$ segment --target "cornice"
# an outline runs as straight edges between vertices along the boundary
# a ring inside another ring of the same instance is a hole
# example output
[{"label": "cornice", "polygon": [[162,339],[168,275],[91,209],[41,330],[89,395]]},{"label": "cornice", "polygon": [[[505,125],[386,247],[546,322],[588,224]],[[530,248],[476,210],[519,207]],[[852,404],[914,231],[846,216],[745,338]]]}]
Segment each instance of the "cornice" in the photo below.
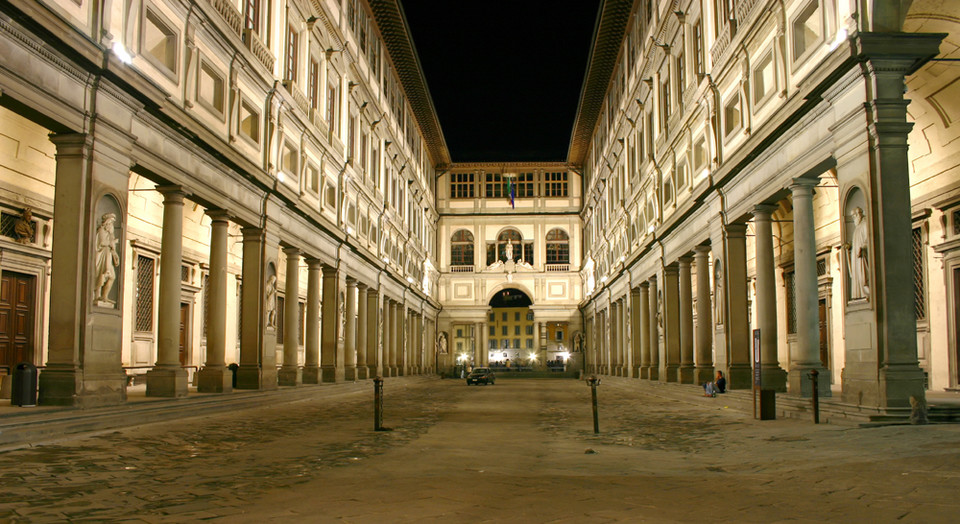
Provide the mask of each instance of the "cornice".
[{"label": "cornice", "polygon": [[388,54],[419,125],[420,130],[434,163],[438,165],[449,164],[451,159],[439,121],[403,10],[398,0],[370,0],[369,3]]},{"label": "cornice", "polygon": [[585,78],[582,88],[573,130],[568,151],[567,161],[571,164],[582,165],[587,151],[614,71],[616,67],[634,2],[630,0],[604,0],[598,15]]}]

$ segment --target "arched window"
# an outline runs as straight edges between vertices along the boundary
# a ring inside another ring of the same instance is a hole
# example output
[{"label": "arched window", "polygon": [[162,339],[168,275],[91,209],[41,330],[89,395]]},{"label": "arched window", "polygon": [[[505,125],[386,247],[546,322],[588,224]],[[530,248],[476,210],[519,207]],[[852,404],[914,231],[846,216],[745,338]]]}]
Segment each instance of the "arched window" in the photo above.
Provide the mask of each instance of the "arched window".
[{"label": "arched window", "polygon": [[471,232],[464,229],[455,232],[451,238],[451,266],[472,266],[474,263],[474,238]]},{"label": "arched window", "polygon": [[569,237],[567,233],[561,229],[556,228],[549,231],[546,236],[546,264],[569,264]]},{"label": "arched window", "polygon": [[521,233],[514,229],[506,229],[498,235],[496,242],[487,244],[487,264],[490,265],[497,261],[507,261],[508,245],[511,256],[509,258],[516,262],[522,259],[525,263],[533,264],[533,245],[532,241],[524,242]]}]

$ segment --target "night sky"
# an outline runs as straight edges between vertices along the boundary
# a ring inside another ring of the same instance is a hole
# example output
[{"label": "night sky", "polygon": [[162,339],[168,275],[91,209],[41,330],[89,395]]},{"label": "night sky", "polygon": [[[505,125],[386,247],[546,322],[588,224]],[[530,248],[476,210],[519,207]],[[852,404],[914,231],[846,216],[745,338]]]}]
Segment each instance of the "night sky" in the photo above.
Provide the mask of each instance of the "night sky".
[{"label": "night sky", "polygon": [[491,0],[476,2],[461,0],[401,0],[453,161],[565,161],[585,71],[600,0],[579,0],[559,3],[555,0]]}]

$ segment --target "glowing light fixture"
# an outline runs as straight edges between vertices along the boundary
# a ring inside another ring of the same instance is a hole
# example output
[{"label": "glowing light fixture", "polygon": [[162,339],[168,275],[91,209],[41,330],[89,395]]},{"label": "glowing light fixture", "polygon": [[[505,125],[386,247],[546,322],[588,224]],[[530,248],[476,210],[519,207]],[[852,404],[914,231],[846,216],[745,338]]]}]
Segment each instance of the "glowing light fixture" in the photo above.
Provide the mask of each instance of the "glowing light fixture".
[{"label": "glowing light fixture", "polygon": [[116,56],[122,63],[126,64],[130,64],[132,61],[132,57],[120,41],[114,41],[112,46],[112,50]]}]

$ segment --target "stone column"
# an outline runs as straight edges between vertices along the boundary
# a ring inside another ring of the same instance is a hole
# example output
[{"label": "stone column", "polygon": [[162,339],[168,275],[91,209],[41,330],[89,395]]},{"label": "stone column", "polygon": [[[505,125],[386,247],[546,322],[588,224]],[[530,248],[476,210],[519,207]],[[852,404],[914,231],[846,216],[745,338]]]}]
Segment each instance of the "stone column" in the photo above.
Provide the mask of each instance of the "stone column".
[{"label": "stone column", "polygon": [[616,319],[617,323],[617,375],[623,377],[629,376],[629,363],[627,358],[628,354],[626,330],[626,298],[620,298],[617,302],[617,306],[616,311],[617,315]]},{"label": "stone column", "polygon": [[679,379],[681,383],[688,384],[695,383],[694,379],[695,371],[694,358],[692,285],[691,272],[691,258],[687,256],[679,258],[679,305],[680,339],[680,358]]},{"label": "stone column", "polygon": [[389,308],[389,318],[388,320],[390,333],[389,338],[390,343],[387,358],[390,370],[390,376],[397,377],[399,372],[397,364],[397,350],[399,343],[399,335],[397,327],[398,305],[396,302],[391,300]]},{"label": "stone column", "polygon": [[640,329],[638,338],[641,346],[641,378],[647,379],[651,379],[651,350],[650,321],[651,317],[650,310],[650,303],[649,282],[642,282],[639,287],[640,299],[639,317],[640,325]]},{"label": "stone column", "polygon": [[660,341],[659,324],[658,320],[660,316],[657,300],[658,300],[657,278],[654,276],[649,279],[649,310],[648,312],[650,357],[649,380],[660,380]]},{"label": "stone column", "polygon": [[341,382],[345,379],[344,358],[344,331],[343,324],[345,320],[343,289],[343,276],[337,268],[330,266],[323,266],[322,313],[321,370],[322,381],[326,383]]},{"label": "stone column", "polygon": [[[126,401],[126,376],[122,368],[123,312],[128,311],[123,299],[125,228],[125,210],[129,181],[129,150],[114,149],[102,136],[98,136],[95,147],[92,134],[52,134],[50,140],[56,147],[53,236],[49,297],[49,334],[46,365],[39,375],[39,404],[90,407],[121,404]],[[114,268],[116,276],[108,291],[113,305],[102,306],[95,300],[97,243],[95,233],[96,227],[107,213],[113,213],[116,219],[114,230],[119,263]],[[115,202],[114,209],[109,209],[108,201]]]},{"label": "stone column", "polygon": [[302,376],[298,361],[299,345],[299,306],[298,302],[299,288],[299,271],[300,253],[298,248],[288,247],[283,250],[286,257],[285,295],[284,305],[283,342],[283,361],[278,376],[278,383],[282,386],[297,386],[302,384]]},{"label": "stone column", "polygon": [[380,369],[380,376],[385,377],[392,376],[392,364],[390,358],[390,351],[393,343],[392,332],[392,301],[384,295],[381,307],[382,314],[378,329],[382,337],[382,343],[378,350],[379,359],[378,366]]},{"label": "stone column", "polygon": [[732,389],[750,389],[752,385],[752,365],[750,353],[751,343],[748,310],[748,284],[746,274],[746,224],[727,224],[724,229],[726,248],[726,294],[728,309],[726,330],[727,342],[727,354],[729,358],[729,375],[727,379],[727,388]]},{"label": "stone column", "polygon": [[168,397],[183,397],[187,395],[187,372],[182,367],[179,355],[181,286],[183,203],[185,192],[178,186],[158,186],[158,190],[163,194],[163,222],[161,243],[159,296],[158,300],[157,345],[158,359],[153,369],[147,372],[147,396]]},{"label": "stone column", "polygon": [[321,263],[319,259],[313,258],[307,258],[308,272],[307,297],[305,325],[305,360],[302,375],[302,383],[317,384],[321,383],[320,364],[320,308],[321,286]]},{"label": "stone column", "polygon": [[357,341],[357,281],[351,278],[347,278],[346,293],[346,315],[345,324],[346,332],[344,337],[345,343],[345,380],[350,381],[356,381],[358,378],[357,365],[358,360]]},{"label": "stone column", "polygon": [[204,367],[197,372],[197,386],[199,392],[232,392],[232,373],[225,366],[226,332],[228,234],[229,218],[226,212],[219,210],[210,210],[206,212],[211,218],[211,235],[208,278],[206,291],[208,304],[206,313],[207,339],[206,361]]},{"label": "stone column", "polygon": [[700,384],[714,380],[714,372],[712,352],[714,331],[712,313],[709,254],[710,250],[709,246],[696,246],[695,251],[695,259],[697,279],[696,371],[695,376],[695,383]]},{"label": "stone column", "polygon": [[379,290],[369,288],[367,296],[367,342],[366,363],[368,376],[372,378],[382,375],[382,368],[380,354],[380,345],[382,341],[382,325],[383,319],[380,301]]},{"label": "stone column", "polygon": [[795,179],[790,187],[793,199],[795,286],[797,341],[791,352],[791,361],[789,377],[790,392],[804,397],[812,397],[812,384],[809,373],[813,368],[822,373],[823,379],[819,381],[820,395],[830,395],[830,383],[828,375],[824,374],[819,354],[818,282],[816,268],[816,248],[813,200],[813,188],[819,181],[815,179]]},{"label": "stone column", "polygon": [[664,284],[662,292],[663,298],[661,317],[663,321],[664,337],[664,352],[666,359],[664,368],[665,376],[661,378],[668,382],[675,382],[679,381],[680,355],[680,349],[681,343],[680,339],[679,296],[679,270],[677,266],[673,265],[664,268]]},{"label": "stone column", "polygon": [[367,341],[369,332],[367,325],[368,303],[368,287],[364,284],[358,282],[357,287],[358,293],[356,309],[357,313],[356,318],[356,351],[357,373],[356,378],[359,380],[364,380],[368,378],[367,358],[368,345]]},{"label": "stone column", "polygon": [[241,324],[240,361],[237,373],[237,389],[275,389],[277,385],[277,374],[275,366],[275,349],[276,341],[275,330],[268,326],[269,315],[264,300],[269,277],[274,275],[268,275],[267,250],[268,241],[266,232],[262,229],[247,227],[243,229],[243,253],[241,303]]},{"label": "stone column", "polygon": [[641,295],[639,287],[631,288],[630,300],[631,300],[630,316],[631,334],[631,352],[632,356],[631,360],[632,364],[630,374],[631,378],[641,378],[642,358],[641,326],[640,312],[641,306]]},{"label": "stone column", "polygon": [[618,360],[619,346],[618,303],[617,301],[611,301],[608,310],[609,335],[608,360],[608,374],[616,377],[619,373],[619,364]]},{"label": "stone column", "polygon": [[774,249],[771,222],[771,213],[778,208],[774,205],[764,204],[755,207],[753,215],[756,232],[756,299],[757,327],[760,331],[761,361],[761,380],[763,388],[782,392],[786,391],[786,372],[780,367],[778,357],[778,343],[777,308],[775,270]]}]

